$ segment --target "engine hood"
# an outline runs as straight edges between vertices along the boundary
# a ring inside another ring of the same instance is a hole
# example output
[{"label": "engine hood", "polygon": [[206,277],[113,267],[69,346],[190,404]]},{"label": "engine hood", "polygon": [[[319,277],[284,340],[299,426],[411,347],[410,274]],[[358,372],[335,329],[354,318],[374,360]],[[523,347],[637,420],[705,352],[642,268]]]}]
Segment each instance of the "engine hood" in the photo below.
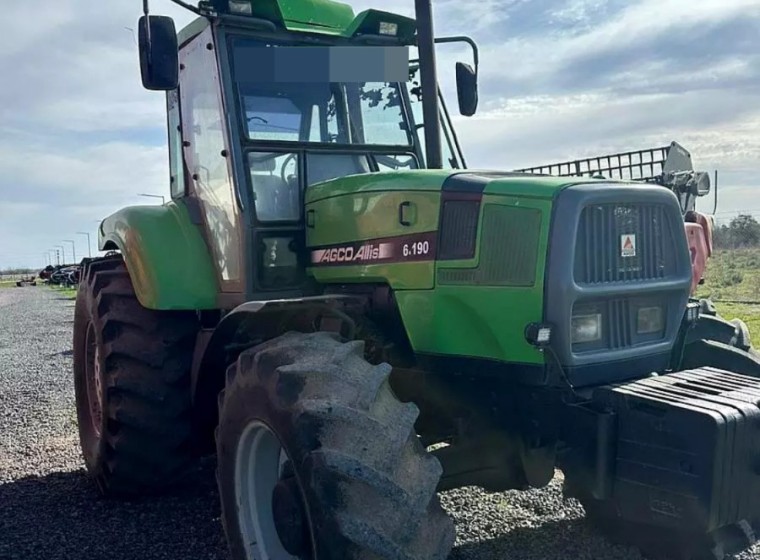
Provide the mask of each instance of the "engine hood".
[{"label": "engine hood", "polygon": [[600,183],[599,179],[590,179],[544,176],[530,174],[488,170],[413,170],[372,173],[346,176],[316,184],[306,190],[306,204],[338,196],[363,192],[418,191],[438,192],[442,191],[465,192],[500,195],[551,199],[560,191],[569,186],[581,183]]}]

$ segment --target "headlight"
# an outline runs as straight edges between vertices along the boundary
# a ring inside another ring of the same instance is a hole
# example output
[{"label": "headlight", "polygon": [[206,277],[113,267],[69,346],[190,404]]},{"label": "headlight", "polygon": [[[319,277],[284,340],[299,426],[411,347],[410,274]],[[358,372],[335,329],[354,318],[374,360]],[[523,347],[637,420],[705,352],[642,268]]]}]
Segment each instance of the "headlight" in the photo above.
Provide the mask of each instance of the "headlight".
[{"label": "headlight", "polygon": [[581,315],[573,316],[571,322],[572,335],[571,340],[573,344],[593,342],[601,340],[602,336],[602,314],[589,314],[587,315]]},{"label": "headlight", "polygon": [[638,309],[637,316],[637,334],[647,334],[658,333],[662,331],[664,326],[663,315],[663,309],[660,307],[643,307]]}]

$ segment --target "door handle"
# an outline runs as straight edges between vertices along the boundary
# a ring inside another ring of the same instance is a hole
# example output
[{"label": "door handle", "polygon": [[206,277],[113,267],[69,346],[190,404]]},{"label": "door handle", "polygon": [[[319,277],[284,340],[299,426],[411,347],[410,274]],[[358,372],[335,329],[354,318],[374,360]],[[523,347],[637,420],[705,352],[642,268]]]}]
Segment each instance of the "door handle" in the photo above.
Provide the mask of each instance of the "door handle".
[{"label": "door handle", "polygon": [[315,226],[315,218],[316,214],[314,210],[308,210],[306,214],[306,224],[308,228],[313,229]]}]

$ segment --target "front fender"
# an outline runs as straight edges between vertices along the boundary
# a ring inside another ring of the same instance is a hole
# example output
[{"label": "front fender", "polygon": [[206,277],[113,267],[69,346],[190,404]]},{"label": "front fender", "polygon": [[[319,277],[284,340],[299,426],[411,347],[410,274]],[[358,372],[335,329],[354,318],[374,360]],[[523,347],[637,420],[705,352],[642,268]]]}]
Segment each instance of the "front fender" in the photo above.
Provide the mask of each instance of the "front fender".
[{"label": "front fender", "polygon": [[101,251],[117,249],[122,253],[139,302],[146,308],[158,310],[193,310],[216,309],[219,290],[215,271],[209,250],[202,236],[200,227],[194,223],[184,202],[171,202],[162,206],[137,206],[124,208],[106,218],[101,224],[98,234],[98,246]]}]

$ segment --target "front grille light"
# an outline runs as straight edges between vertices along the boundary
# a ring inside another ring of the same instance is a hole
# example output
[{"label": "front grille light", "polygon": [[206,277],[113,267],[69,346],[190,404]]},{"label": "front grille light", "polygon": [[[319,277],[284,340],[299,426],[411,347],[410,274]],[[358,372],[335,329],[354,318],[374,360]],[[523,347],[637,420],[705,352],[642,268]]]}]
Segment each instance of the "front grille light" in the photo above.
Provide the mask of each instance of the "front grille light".
[{"label": "front grille light", "polygon": [[663,308],[658,306],[652,307],[642,307],[637,310],[637,333],[638,335],[658,333],[662,331],[664,327],[664,317]]},{"label": "front grille light", "polygon": [[572,344],[578,344],[594,342],[598,341],[602,339],[602,313],[595,313],[593,314],[574,315],[571,320],[571,338]]}]

